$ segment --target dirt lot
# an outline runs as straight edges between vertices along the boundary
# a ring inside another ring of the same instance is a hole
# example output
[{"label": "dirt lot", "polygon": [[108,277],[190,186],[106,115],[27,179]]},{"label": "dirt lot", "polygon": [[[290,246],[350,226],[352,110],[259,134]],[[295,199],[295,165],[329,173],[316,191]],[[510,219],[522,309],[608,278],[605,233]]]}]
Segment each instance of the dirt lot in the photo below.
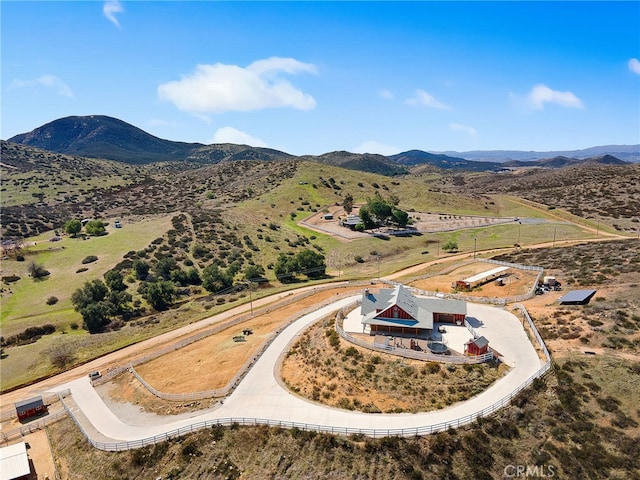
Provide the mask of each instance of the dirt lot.
[{"label": "dirt lot", "polygon": [[[421,232],[442,232],[458,230],[468,228],[481,227],[513,222],[514,218],[506,218],[471,216],[442,214],[419,212],[412,212],[410,215],[413,222],[412,227]],[[327,209],[329,213],[333,215],[333,219],[329,220],[324,218],[327,212],[319,212],[307,218],[301,223],[308,227],[334,236],[339,239],[350,240],[369,236],[368,233],[354,231],[340,225],[340,218],[348,216],[341,206],[332,206]],[[358,214],[359,206],[354,206],[352,214]]]},{"label": "dirt lot", "polygon": [[[533,285],[537,276],[537,272],[531,271],[520,270],[512,268],[505,273],[503,286],[496,285],[495,281],[491,281],[472,290],[467,294],[473,296],[494,297],[506,297],[520,295],[529,292]],[[482,262],[478,262],[465,265],[448,274],[435,276],[427,279],[411,282],[409,285],[427,291],[436,291],[445,293],[449,293],[453,292],[452,285],[456,280],[461,280],[475,274],[493,269],[495,266]]]},{"label": "dirt lot", "polygon": [[[135,367],[140,375],[155,388],[166,393],[184,393],[204,391],[223,387],[231,380],[241,366],[256,353],[259,347],[273,332],[281,324],[292,316],[310,306],[321,302],[336,295],[336,290],[331,290],[318,293],[265,315],[260,315],[248,321],[142,365]],[[244,328],[251,328],[254,333],[245,337],[245,341],[235,342],[232,337],[242,334]],[[361,287],[342,288],[341,291],[360,291]]]}]

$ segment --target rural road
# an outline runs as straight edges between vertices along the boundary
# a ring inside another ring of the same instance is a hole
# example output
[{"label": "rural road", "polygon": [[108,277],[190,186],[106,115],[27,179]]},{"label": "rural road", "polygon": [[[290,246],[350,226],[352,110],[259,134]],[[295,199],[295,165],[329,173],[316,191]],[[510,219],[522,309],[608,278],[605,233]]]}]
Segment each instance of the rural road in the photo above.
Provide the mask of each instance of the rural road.
[{"label": "rural road", "polygon": [[[250,311],[250,303],[245,303],[224,312],[184,326],[177,329],[140,342],[103,356],[77,367],[25,387],[0,395],[0,408],[10,405],[14,403],[43,393],[58,385],[80,377],[86,377],[90,371],[105,371],[110,368],[118,366],[130,361],[137,357],[148,354],[157,349],[165,346],[183,337],[213,325]],[[288,291],[253,300],[253,308],[257,309],[308,291],[317,288],[317,286],[307,286],[292,291]],[[340,282],[333,284],[337,287],[348,284],[347,282]]]}]

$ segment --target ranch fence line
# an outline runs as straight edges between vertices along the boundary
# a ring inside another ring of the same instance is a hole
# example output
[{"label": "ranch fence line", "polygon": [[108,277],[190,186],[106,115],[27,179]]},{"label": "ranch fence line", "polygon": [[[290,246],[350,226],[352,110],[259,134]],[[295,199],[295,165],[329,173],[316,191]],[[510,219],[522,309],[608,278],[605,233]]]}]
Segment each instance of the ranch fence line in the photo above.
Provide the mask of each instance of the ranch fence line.
[{"label": "ranch fence line", "polygon": [[[535,295],[535,290],[541,279],[544,271],[543,267],[526,265],[506,262],[490,259],[478,259],[474,260],[467,260],[456,264],[441,271],[416,277],[412,280],[426,279],[436,276],[449,274],[455,270],[462,267],[478,261],[495,265],[508,267],[528,271],[537,271],[538,273],[535,281],[530,289],[527,293],[515,296],[505,297],[490,297],[474,296],[457,293],[447,293],[432,291],[427,291],[412,287],[409,288],[415,295],[461,299],[470,302],[491,304],[504,306],[508,303],[515,303],[527,300]],[[402,283],[390,280],[380,279],[383,282],[395,286],[399,285]]]},{"label": "ranch fence line", "polygon": [[271,335],[262,342],[254,355],[245,362],[234,377],[222,388],[207,391],[178,394],[165,393],[158,390],[147,383],[131,364],[129,370],[148,391],[154,395],[162,399],[172,401],[189,401],[220,397],[224,397],[233,391],[250,368],[262,355],[282,330],[301,317],[310,313],[318,309],[331,304],[338,300],[354,295],[353,292],[343,292],[333,297],[329,298],[322,302],[313,306],[304,309],[291,315],[284,320]]},{"label": "ranch fence line", "polygon": [[[0,416],[0,422],[4,422],[17,417],[17,411],[14,409],[7,411],[3,412]],[[57,394],[50,394],[48,395],[41,395],[44,405],[50,405],[58,400]],[[37,394],[33,396],[38,396]]]},{"label": "ranch fence line", "polygon": [[[542,351],[546,360],[544,365],[535,373],[517,387],[512,392],[493,404],[471,414],[450,421],[429,425],[397,429],[367,429],[340,427],[247,417],[238,417],[224,418],[200,422],[168,432],[136,441],[118,442],[97,442],[87,433],[66,403],[63,398],[71,395],[70,389],[56,394],[65,410],[46,417],[19,428],[1,433],[3,442],[18,436],[22,436],[42,428],[69,415],[92,446],[105,451],[118,451],[139,448],[175,438],[201,429],[215,426],[248,425],[262,425],[285,428],[294,428],[321,433],[341,434],[345,435],[360,434],[374,438],[390,436],[401,436],[405,437],[426,435],[465,425],[471,423],[479,418],[489,416],[509,405],[515,396],[528,387],[537,379],[546,375],[551,370],[551,356],[533,321],[523,305],[517,304],[513,306],[521,311]],[[93,384],[102,383],[128,369],[130,364],[109,371]],[[316,293],[320,288],[289,300],[289,304]],[[538,280],[542,274],[542,267],[528,267],[529,271],[539,269]],[[148,358],[136,360],[136,364],[144,363],[152,358]],[[190,337],[191,343],[214,333],[208,330],[208,334],[195,340]],[[260,314],[267,313],[271,310],[267,307],[259,310]],[[233,326],[228,321],[223,329]],[[244,320],[252,317],[249,315],[244,315]],[[181,347],[172,346],[171,351]],[[530,298],[533,294],[533,290],[526,298]],[[11,419],[11,414],[3,416]],[[154,358],[161,355],[148,355]],[[365,285],[369,282],[357,282]],[[476,296],[470,301],[477,301]],[[345,293],[343,297],[350,296]],[[491,263],[498,261],[487,261]]]},{"label": "ranch fence line", "polygon": [[[276,305],[269,305],[258,309],[254,309],[254,314],[246,313],[228,321],[222,321],[216,324],[211,328],[187,337],[182,340],[144,356],[133,360],[119,367],[113,368],[105,372],[98,378],[92,381],[93,386],[100,386],[133,367],[150,361],[196,342],[219,332],[240,324],[254,317],[266,314],[309,297],[319,292],[326,290],[334,289],[337,287],[330,285],[326,285],[318,286],[313,289],[298,295],[294,294],[289,298],[280,302]],[[347,286],[367,285],[370,282],[362,281],[350,282]]]},{"label": "ranch fence line", "polygon": [[[68,415],[68,411],[65,409],[54,414],[47,415],[37,420],[17,428],[7,431],[0,431],[0,442],[7,442],[14,438],[23,437],[31,433],[42,429],[51,424],[60,420]],[[60,400],[62,396],[67,396],[71,394],[70,390],[67,389],[58,393],[43,397],[43,402],[49,405],[54,402]],[[3,417],[11,418],[5,414]]]},{"label": "ranch fence line", "polygon": [[413,427],[393,429],[369,429],[341,427],[250,417],[235,417],[215,419],[199,422],[161,434],[133,441],[119,442],[99,442],[92,439],[61,397],[60,398],[66,410],[92,446],[98,449],[106,451],[120,451],[138,448],[177,438],[183,435],[214,426],[223,426],[240,425],[247,426],[264,425],[272,427],[291,428],[322,433],[349,435],[357,434],[375,438],[393,436],[410,437],[427,435],[470,424],[480,418],[489,416],[509,405],[518,394],[531,385],[537,379],[546,375],[551,370],[551,358],[544,342],[531,318],[523,305],[519,304],[515,307],[521,310],[544,354],[546,361],[542,367],[508,394],[491,405],[475,412],[449,421]]},{"label": "ranch fence line", "polygon": [[[336,331],[342,338],[351,343],[370,350],[422,361],[434,361],[439,363],[452,364],[474,364],[483,363],[491,360],[495,357],[492,351],[482,355],[476,356],[442,355],[434,354],[430,352],[413,350],[404,348],[398,348],[394,346],[377,343],[372,343],[364,341],[345,332],[340,323],[347,312],[357,307],[361,301],[357,301],[342,308],[338,313],[336,317],[335,326]],[[475,335],[473,331],[471,333]]]},{"label": "ranch fence line", "polygon": [[[410,228],[394,230],[376,231],[373,232],[369,231],[363,232],[371,236],[387,235],[394,236],[410,235],[430,233],[436,233],[457,231],[467,229],[488,227],[512,223],[518,220],[516,217],[488,217],[476,215],[461,215],[462,219],[456,219],[459,223],[463,218],[479,221],[469,225],[460,225],[450,224],[439,226],[434,226],[424,229]],[[298,223],[311,229],[319,230],[332,235],[347,239],[352,239],[349,235],[343,234],[335,229],[327,228],[320,224],[311,224],[304,219]],[[489,218],[489,223],[483,220]]]}]

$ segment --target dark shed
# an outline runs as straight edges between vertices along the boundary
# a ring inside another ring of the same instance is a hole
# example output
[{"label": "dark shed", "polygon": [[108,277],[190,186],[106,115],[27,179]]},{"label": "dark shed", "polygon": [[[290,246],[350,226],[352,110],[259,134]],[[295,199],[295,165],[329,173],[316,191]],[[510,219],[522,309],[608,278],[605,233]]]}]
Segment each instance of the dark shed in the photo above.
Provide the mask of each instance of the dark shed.
[{"label": "dark shed", "polygon": [[40,397],[35,397],[15,403],[16,412],[20,421],[38,415],[43,412],[47,411],[47,408],[43,401],[42,397],[38,396]]}]

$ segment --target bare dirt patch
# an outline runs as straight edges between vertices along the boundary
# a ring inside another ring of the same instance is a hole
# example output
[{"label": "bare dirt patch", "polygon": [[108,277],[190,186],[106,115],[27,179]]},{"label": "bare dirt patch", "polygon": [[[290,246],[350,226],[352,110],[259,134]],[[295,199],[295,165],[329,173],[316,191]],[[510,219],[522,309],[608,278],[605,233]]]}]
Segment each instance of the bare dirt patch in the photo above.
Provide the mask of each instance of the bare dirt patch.
[{"label": "bare dirt patch", "polygon": [[23,440],[29,444],[28,455],[33,464],[32,473],[37,474],[32,478],[43,479],[52,479],[56,478],[54,461],[48,439],[46,430],[38,430],[24,437]]},{"label": "bare dirt patch", "polygon": [[[473,296],[494,297],[507,297],[521,295],[530,291],[534,284],[538,272],[523,270],[512,268],[503,275],[504,285],[497,285],[495,281],[491,281],[473,289],[472,291],[463,293]],[[476,262],[470,264],[464,265],[450,273],[412,282],[409,285],[423,290],[447,293],[453,292],[452,284],[457,280],[461,280],[470,276],[495,268],[496,266],[482,262]]]},{"label": "bare dirt patch", "polygon": [[[459,215],[424,212],[411,212],[410,216],[413,223],[409,226],[419,232],[426,233],[454,231],[463,229],[483,227],[513,222],[516,218],[485,217],[481,216]],[[369,236],[368,232],[358,232],[340,225],[341,218],[346,218],[347,214],[342,206],[329,206],[325,211],[313,214],[301,222],[305,226],[331,235],[344,240],[351,240]],[[354,206],[352,214],[358,215],[359,206]],[[331,219],[324,218],[327,213],[332,215]],[[381,232],[387,230],[382,228]]]},{"label": "bare dirt patch", "polygon": [[[550,248],[542,250],[524,250],[502,255],[497,259],[514,262],[545,266],[545,273],[554,274],[562,283],[563,291],[546,293],[523,302],[550,350],[556,356],[566,356],[572,352],[590,352],[596,354],[606,354],[637,361],[640,357],[640,244],[635,240],[623,240],[573,245],[565,248]],[[598,292],[588,305],[560,305],[557,301],[563,294],[572,289],[593,289]]]},{"label": "bare dirt patch", "polygon": [[139,415],[131,410],[126,410],[126,407],[119,405],[135,406],[143,412],[161,415],[178,415],[184,413],[204,410],[215,405],[218,401],[211,399],[207,399],[184,402],[177,402],[160,399],[147,390],[136,378],[133,374],[126,372],[108,383],[95,388],[98,392],[108,403],[110,409],[118,411],[119,418],[126,419],[129,412],[134,412],[136,420],[139,420]]},{"label": "bare dirt patch", "polygon": [[[136,367],[136,371],[153,387],[165,393],[185,393],[205,391],[225,387],[247,361],[258,352],[260,345],[273,334],[278,327],[304,309],[336,296],[336,289],[319,292],[294,303],[263,315],[259,315],[247,321],[151,361]],[[242,331],[247,328],[252,330],[252,334],[244,336],[244,341],[234,341],[233,337],[242,336]],[[359,291],[360,287],[350,287],[340,291]]]},{"label": "bare dirt patch", "polygon": [[498,363],[458,366],[404,359],[391,355],[374,352],[352,345],[338,337],[332,325],[332,318],[327,318],[315,324],[302,335],[287,354],[281,366],[281,375],[286,385],[294,392],[308,399],[335,407],[372,413],[387,412],[395,413],[428,411],[441,408],[472,397],[482,391],[507,372],[508,367]]}]

